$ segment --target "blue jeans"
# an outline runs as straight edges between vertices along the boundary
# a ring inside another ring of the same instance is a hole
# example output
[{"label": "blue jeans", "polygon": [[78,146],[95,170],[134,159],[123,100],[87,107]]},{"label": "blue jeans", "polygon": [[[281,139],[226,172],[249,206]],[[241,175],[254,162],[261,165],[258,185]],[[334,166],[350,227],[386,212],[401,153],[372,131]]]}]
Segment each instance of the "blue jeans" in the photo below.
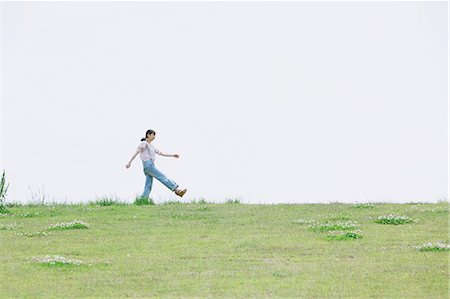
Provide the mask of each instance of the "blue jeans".
[{"label": "blue jeans", "polygon": [[168,188],[173,191],[179,186],[173,181],[168,178],[156,168],[153,161],[149,160],[143,162],[143,165],[144,173],[146,176],[146,180],[145,184],[144,191],[141,197],[145,197],[146,198],[148,197],[150,193],[152,188],[153,178],[155,178],[165,185]]}]

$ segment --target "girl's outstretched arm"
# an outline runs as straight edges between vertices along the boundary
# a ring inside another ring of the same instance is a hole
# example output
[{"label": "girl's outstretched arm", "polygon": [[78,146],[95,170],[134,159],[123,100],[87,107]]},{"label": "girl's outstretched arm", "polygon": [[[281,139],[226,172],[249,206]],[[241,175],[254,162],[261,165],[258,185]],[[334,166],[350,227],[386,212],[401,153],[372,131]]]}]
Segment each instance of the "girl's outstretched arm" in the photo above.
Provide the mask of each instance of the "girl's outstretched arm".
[{"label": "girl's outstretched arm", "polygon": [[140,152],[141,151],[136,151],[136,152],[132,157],[128,163],[126,165],[127,170],[129,167],[130,167],[132,162],[135,158]]},{"label": "girl's outstretched arm", "polygon": [[162,156],[166,157],[170,157],[179,158],[179,155],[177,154],[166,154],[160,151],[157,152],[157,153]]}]

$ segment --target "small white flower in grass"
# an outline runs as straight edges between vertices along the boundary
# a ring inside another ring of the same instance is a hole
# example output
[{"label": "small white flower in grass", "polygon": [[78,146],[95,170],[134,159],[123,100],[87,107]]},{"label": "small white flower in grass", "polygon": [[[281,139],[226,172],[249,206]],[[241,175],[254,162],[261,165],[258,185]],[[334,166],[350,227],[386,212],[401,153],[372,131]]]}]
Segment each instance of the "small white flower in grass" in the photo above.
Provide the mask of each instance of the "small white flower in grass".
[{"label": "small white flower in grass", "polygon": [[385,215],[377,217],[378,218],[374,221],[377,223],[386,224],[393,224],[395,225],[400,224],[409,223],[413,222],[416,223],[420,220],[418,219],[413,219],[407,216],[403,216],[396,214],[388,214],[390,215]]},{"label": "small white flower in grass", "polygon": [[313,230],[326,231],[347,230],[354,230],[359,228],[359,224],[355,221],[344,221],[346,222],[341,221],[338,221],[334,222],[318,223],[314,223],[308,227]]},{"label": "small white flower in grass", "polygon": [[0,230],[12,230],[16,228],[17,227],[16,223],[13,223],[9,224],[4,224],[0,225]]},{"label": "small white flower in grass", "polygon": [[359,239],[363,237],[357,233],[361,232],[359,231],[361,230],[348,231],[344,231],[338,230],[336,231],[329,231],[327,235],[327,239],[330,240],[342,240],[355,239]]},{"label": "small white flower in grass", "polygon": [[33,260],[41,264],[45,264],[53,266],[64,265],[74,265],[79,266],[84,263],[83,262],[79,260],[71,259],[61,256],[57,255],[51,256],[48,255],[44,257],[33,257]]},{"label": "small white flower in grass", "polygon": [[343,231],[338,230],[336,231],[329,231],[328,234],[330,236],[344,235],[346,233]]},{"label": "small white flower in grass", "polygon": [[415,246],[416,249],[420,251],[450,251],[450,244],[447,243],[449,242],[438,241],[433,244],[432,242],[428,242],[424,244],[421,246]]},{"label": "small white flower in grass", "polygon": [[54,230],[61,229],[84,229],[89,227],[90,226],[86,223],[80,220],[75,220],[71,222],[64,222],[55,224],[51,224],[48,228],[49,229],[56,229]]},{"label": "small white flower in grass", "polygon": [[297,220],[292,220],[293,223],[304,224],[310,224],[315,223],[315,220],[313,219],[309,220],[299,219]]}]

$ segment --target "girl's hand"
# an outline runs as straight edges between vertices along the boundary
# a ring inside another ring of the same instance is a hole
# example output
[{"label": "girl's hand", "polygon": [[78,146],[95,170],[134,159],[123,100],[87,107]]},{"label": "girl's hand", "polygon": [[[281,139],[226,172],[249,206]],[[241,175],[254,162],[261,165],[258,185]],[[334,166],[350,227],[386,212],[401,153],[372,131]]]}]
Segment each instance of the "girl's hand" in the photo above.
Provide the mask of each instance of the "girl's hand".
[{"label": "girl's hand", "polygon": [[179,155],[178,154],[174,154],[173,157],[175,158],[179,158]]},{"label": "girl's hand", "polygon": [[127,166],[126,167],[127,169],[130,168],[131,164],[129,163],[125,165]]}]

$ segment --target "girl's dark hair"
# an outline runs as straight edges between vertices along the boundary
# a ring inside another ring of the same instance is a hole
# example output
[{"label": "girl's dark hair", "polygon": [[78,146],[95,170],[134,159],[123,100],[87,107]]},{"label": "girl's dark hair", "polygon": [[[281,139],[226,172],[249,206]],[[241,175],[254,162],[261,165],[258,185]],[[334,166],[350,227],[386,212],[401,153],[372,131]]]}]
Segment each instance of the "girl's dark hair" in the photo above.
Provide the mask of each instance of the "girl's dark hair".
[{"label": "girl's dark hair", "polygon": [[147,130],[145,136],[145,138],[142,138],[141,141],[144,141],[148,135],[156,134],[157,133],[153,130]]}]

